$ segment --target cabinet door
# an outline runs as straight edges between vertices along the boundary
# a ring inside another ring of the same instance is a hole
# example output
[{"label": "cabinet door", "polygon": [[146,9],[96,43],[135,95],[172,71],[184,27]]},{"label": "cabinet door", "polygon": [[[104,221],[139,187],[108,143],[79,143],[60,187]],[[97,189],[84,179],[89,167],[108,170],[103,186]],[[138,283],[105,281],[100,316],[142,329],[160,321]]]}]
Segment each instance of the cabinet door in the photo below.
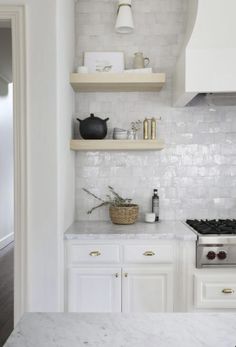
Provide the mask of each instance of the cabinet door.
[{"label": "cabinet door", "polygon": [[169,312],[173,311],[173,270],[169,267],[137,268],[127,268],[129,267],[123,269],[122,278],[122,312]]},{"label": "cabinet door", "polygon": [[94,269],[88,268],[70,268],[68,275],[68,312],[121,312],[121,268],[98,268]]}]

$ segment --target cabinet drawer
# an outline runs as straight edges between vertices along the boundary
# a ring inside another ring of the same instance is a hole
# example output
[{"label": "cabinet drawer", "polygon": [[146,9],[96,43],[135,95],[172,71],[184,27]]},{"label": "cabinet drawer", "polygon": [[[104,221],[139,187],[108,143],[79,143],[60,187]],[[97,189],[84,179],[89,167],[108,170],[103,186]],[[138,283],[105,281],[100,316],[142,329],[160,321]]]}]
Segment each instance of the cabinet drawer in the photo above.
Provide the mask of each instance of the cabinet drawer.
[{"label": "cabinet drawer", "polygon": [[236,308],[236,274],[232,275],[195,275],[194,281],[195,289],[194,297],[195,303],[195,308],[217,308],[221,309],[230,308]]},{"label": "cabinet drawer", "polygon": [[72,244],[68,246],[68,264],[72,265],[73,264],[86,263],[90,264],[113,263],[120,263],[120,250],[118,245],[108,245],[96,244],[80,245],[76,244]]},{"label": "cabinet drawer", "polygon": [[127,263],[149,263],[147,264],[154,263],[171,263],[173,262],[173,258],[174,250],[172,245],[146,245],[142,246],[138,245],[127,245],[129,246],[124,246],[124,261]]}]

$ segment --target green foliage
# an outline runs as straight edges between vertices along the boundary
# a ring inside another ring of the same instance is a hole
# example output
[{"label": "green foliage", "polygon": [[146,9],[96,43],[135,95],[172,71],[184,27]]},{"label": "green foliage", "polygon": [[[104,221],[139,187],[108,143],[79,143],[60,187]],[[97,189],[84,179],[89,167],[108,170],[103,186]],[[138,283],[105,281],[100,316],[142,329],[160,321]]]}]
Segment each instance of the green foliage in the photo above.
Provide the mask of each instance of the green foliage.
[{"label": "green foliage", "polygon": [[96,209],[106,205],[110,206],[114,206],[116,207],[121,206],[125,206],[130,204],[132,200],[132,199],[127,198],[123,198],[116,192],[115,191],[113,187],[109,186],[108,185],[109,193],[111,194],[106,194],[106,198],[105,200],[97,196],[96,195],[85,188],[83,188],[83,192],[84,190],[85,192],[99,201],[100,201],[100,204],[94,207],[86,213],[89,214],[90,214]]}]

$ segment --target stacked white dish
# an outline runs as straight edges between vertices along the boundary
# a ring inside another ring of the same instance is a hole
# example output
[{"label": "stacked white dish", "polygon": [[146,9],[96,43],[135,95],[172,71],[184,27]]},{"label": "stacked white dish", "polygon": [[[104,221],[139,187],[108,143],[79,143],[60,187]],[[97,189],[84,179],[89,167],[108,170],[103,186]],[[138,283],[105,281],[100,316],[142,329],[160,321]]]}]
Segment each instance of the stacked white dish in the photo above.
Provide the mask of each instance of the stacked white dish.
[{"label": "stacked white dish", "polygon": [[140,74],[145,73],[152,73],[152,68],[141,68],[139,69],[132,69],[124,70],[124,73],[130,73],[137,74],[142,73]]},{"label": "stacked white dish", "polygon": [[128,134],[127,130],[118,128],[114,128],[113,135],[113,139],[116,140],[123,140],[127,139],[128,135]]}]

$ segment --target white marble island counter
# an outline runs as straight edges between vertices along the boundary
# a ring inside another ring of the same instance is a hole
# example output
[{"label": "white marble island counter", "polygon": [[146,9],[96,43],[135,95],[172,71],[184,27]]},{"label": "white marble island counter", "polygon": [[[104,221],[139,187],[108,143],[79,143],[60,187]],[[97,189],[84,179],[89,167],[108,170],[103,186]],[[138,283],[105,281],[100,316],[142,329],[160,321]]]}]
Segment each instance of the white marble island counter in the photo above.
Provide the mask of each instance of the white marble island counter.
[{"label": "white marble island counter", "polygon": [[174,346],[183,347],[234,347],[236,344],[236,314],[203,313],[159,314],[71,314],[57,313],[53,314],[41,313],[29,313],[24,315],[5,345],[5,347],[86,347],[142,347],[146,346],[151,347],[170,347]]},{"label": "white marble island counter", "polygon": [[150,239],[169,239],[192,240],[196,240],[196,234],[187,226],[183,222],[179,221],[163,221],[156,223],[145,223],[139,222],[132,225],[115,225],[110,222],[100,221],[82,221],[73,223],[66,232],[64,236],[66,240],[78,240],[101,239],[143,239],[141,238]]}]

